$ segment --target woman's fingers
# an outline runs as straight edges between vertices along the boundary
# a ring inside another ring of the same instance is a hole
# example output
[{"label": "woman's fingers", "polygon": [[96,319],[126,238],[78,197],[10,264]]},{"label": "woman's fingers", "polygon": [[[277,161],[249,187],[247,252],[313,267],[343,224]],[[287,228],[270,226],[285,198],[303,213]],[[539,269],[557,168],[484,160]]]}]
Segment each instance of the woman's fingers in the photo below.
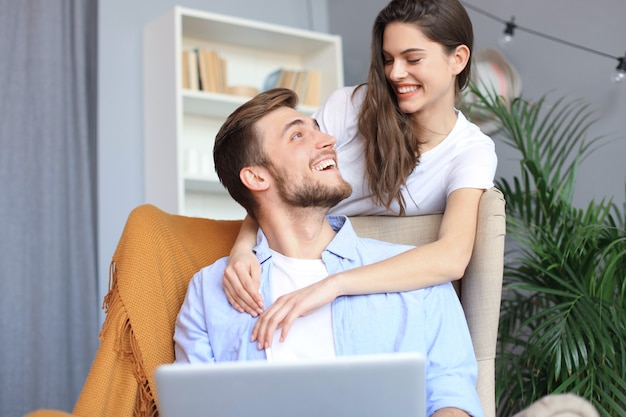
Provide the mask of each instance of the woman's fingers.
[{"label": "woman's fingers", "polygon": [[230,304],[240,312],[247,312],[255,317],[263,311],[263,300],[259,291],[260,281],[260,266],[255,256],[252,263],[245,261],[238,261],[228,265],[224,272],[223,281],[223,285],[226,296]]}]

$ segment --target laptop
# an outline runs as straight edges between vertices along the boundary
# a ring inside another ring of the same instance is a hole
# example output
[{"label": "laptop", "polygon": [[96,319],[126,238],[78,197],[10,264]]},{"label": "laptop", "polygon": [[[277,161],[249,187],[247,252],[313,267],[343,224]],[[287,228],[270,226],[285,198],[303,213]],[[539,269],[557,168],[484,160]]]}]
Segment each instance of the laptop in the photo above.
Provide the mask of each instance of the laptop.
[{"label": "laptop", "polygon": [[384,354],[345,356],[332,359],[286,362],[245,361],[208,364],[167,364],[159,366],[155,372],[156,383],[161,417],[371,417],[426,417],[425,362],[423,355],[415,353],[386,353]]}]

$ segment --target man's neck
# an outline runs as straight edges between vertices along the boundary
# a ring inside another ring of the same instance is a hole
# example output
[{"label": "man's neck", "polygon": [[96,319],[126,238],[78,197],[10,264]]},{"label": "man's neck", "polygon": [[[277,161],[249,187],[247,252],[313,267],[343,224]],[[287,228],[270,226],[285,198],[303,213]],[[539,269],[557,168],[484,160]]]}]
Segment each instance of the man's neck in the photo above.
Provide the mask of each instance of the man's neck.
[{"label": "man's neck", "polygon": [[287,214],[271,214],[259,216],[259,224],[267,239],[270,248],[288,257],[302,259],[320,259],[322,253],[336,234],[330,225],[326,217],[326,211],[318,208],[303,208],[296,210],[292,210]]}]

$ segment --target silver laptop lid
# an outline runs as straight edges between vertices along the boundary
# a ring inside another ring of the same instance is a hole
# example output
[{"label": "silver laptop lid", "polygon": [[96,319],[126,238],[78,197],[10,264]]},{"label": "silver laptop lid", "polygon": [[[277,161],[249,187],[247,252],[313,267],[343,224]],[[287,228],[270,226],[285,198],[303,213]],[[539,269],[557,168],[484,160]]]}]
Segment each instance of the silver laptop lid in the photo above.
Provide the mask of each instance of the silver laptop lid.
[{"label": "silver laptop lid", "polygon": [[346,356],[333,359],[293,362],[226,362],[211,364],[168,364],[158,367],[155,373],[161,417],[372,417],[426,417],[425,362],[422,355],[415,353],[388,354]]}]

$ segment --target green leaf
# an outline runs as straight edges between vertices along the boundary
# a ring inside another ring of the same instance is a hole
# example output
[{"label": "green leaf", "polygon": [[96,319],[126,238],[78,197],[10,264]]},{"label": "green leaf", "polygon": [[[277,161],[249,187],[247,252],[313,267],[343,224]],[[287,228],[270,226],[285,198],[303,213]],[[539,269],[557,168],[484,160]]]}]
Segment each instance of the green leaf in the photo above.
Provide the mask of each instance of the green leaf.
[{"label": "green leaf", "polygon": [[579,166],[593,151],[606,144],[605,136],[589,137],[589,133],[597,120],[584,100],[573,100],[563,97],[552,100],[545,96],[534,102],[518,98],[508,102],[491,91],[483,95],[474,85],[469,86],[474,97],[473,108],[497,121],[501,128],[493,139],[519,152],[519,175],[496,179],[496,185],[504,193],[507,205],[507,247],[496,361],[498,415],[513,415],[544,395],[563,392],[573,392],[591,401],[603,416],[626,416],[626,212],[610,200],[590,201],[585,209],[574,207],[572,203]]}]

